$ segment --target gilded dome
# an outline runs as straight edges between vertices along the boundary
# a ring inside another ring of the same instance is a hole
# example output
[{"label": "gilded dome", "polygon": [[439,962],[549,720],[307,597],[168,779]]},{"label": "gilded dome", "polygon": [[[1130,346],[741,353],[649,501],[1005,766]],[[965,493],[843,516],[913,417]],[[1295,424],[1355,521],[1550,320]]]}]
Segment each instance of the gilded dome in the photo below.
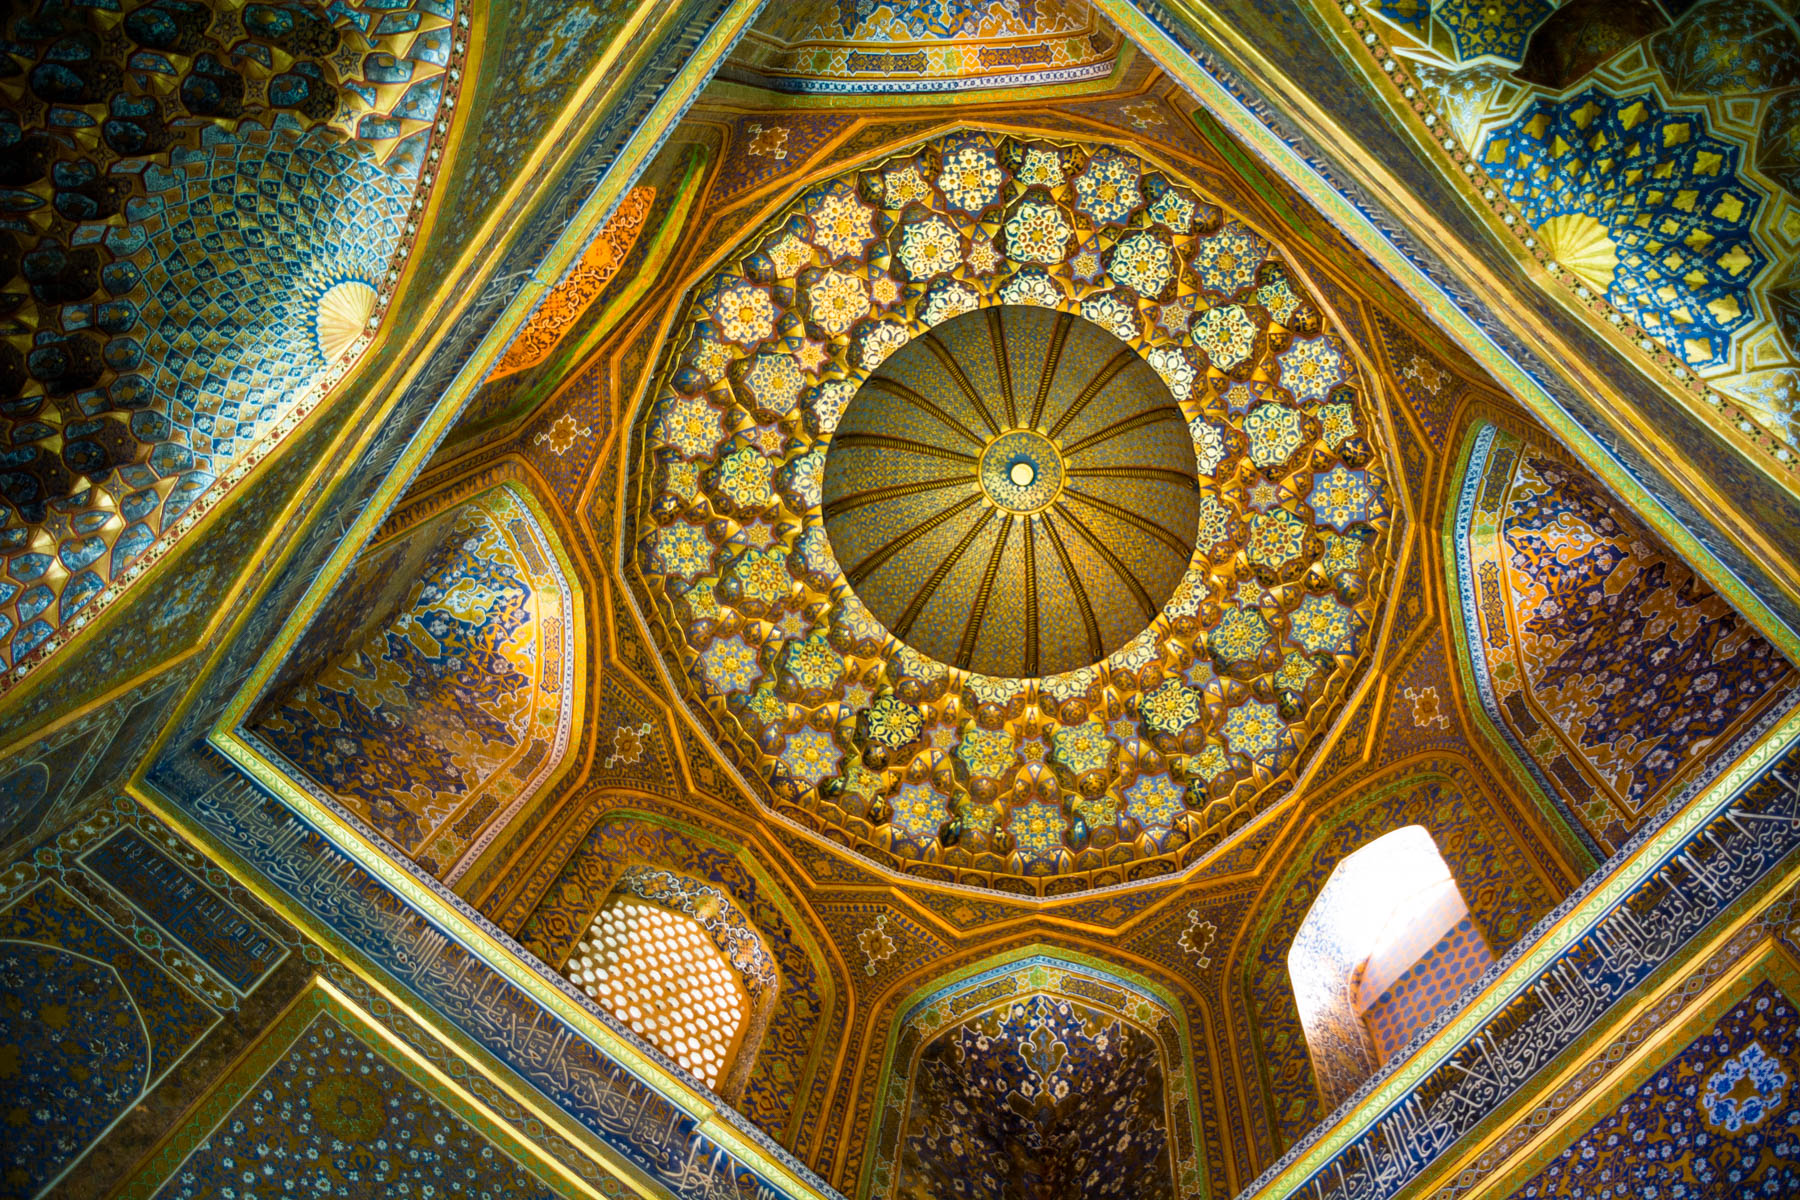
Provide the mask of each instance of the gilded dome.
[{"label": "gilded dome", "polygon": [[1191,185],[1123,149],[963,130],[812,184],[750,232],[696,286],[637,428],[632,574],[691,704],[770,809],[888,866],[951,882],[1046,894],[1179,870],[1246,822],[1293,780],[1369,643],[1388,561],[1389,492],[1368,400],[1352,354],[1271,243]]},{"label": "gilded dome", "polygon": [[936,661],[989,676],[1028,677],[1057,674],[1098,662],[1148,627],[1180,584],[1194,550],[1199,493],[1193,444],[1183,414],[1160,377],[1130,346],[1083,317],[1028,306],[998,306],[958,316],[903,346],[870,374],[850,403],[831,442],[825,465],[822,512],[833,550],[858,598],[895,637]]}]

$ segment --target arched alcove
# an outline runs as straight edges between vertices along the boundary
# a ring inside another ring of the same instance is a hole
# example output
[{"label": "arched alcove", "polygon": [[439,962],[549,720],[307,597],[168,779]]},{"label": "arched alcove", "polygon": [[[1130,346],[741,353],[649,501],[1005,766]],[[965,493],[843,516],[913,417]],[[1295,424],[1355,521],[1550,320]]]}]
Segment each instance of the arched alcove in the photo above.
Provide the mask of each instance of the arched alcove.
[{"label": "arched alcove", "polygon": [[579,652],[576,595],[561,554],[521,488],[505,483],[410,524],[368,548],[295,651],[290,663],[249,724],[249,730],[355,816],[428,871],[455,886],[553,777],[564,759],[572,729]]},{"label": "arched alcove", "polygon": [[707,1086],[730,1099],[740,1095],[774,1011],[780,982],[776,963],[761,934],[721,888],[669,871],[640,866],[627,869],[574,949],[563,970],[588,995]]},{"label": "arched alcove", "polygon": [[1286,957],[1297,1006],[1321,1092],[1329,1108],[1344,1099],[1493,961],[1487,942],[1470,917],[1468,905],[1428,830],[1411,824],[1376,839],[1339,862],[1302,922]]},{"label": "arched alcove", "polygon": [[909,1200],[953,1196],[976,1200],[1045,1196],[1134,1197],[1204,1196],[1191,1044],[1177,1004],[1146,982],[1069,952],[1032,946],[941,975],[903,1001],[888,1032],[882,1088],[858,1195]]},{"label": "arched alcove", "polygon": [[749,953],[750,933],[772,966],[773,982],[752,997],[750,1023],[717,1091],[749,1120],[787,1146],[800,1134],[804,1114],[831,1067],[829,1052],[843,1035],[846,1018],[843,979],[835,974],[819,943],[823,935],[781,880],[769,873],[752,849],[719,833],[637,808],[615,808],[604,811],[554,871],[545,873],[540,898],[512,929],[519,943],[553,970],[566,972],[599,912],[622,890],[699,918],[750,987],[761,971],[762,953]]}]

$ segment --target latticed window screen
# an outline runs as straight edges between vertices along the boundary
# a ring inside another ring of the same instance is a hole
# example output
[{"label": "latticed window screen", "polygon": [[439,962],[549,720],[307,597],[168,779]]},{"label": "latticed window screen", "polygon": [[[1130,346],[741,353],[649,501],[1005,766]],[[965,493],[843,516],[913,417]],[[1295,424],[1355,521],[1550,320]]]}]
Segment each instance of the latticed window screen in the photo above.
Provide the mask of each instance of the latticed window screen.
[{"label": "latticed window screen", "polygon": [[623,894],[603,908],[567,963],[566,973],[587,993],[708,1086],[716,1086],[748,1015],[748,998],[740,978],[704,928],[693,917]]}]

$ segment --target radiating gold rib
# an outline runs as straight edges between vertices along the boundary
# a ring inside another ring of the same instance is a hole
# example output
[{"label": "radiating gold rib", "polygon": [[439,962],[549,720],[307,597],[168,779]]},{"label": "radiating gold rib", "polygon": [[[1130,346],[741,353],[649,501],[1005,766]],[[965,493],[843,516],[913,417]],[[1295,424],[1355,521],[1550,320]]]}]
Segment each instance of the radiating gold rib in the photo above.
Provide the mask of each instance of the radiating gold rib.
[{"label": "radiating gold rib", "polygon": [[1042,418],[1052,384],[1073,320],[1069,314],[1058,312],[1051,341],[1040,376],[1031,414],[1030,427],[1036,428]]},{"label": "radiating gold rib", "polygon": [[1064,472],[1068,478],[1113,478],[1134,480],[1152,479],[1177,485],[1189,491],[1199,491],[1199,485],[1196,477],[1177,470],[1157,467],[1114,466],[1076,467],[1070,466]]},{"label": "radiating gold rib", "polygon": [[1005,517],[994,548],[985,571],[974,603],[967,618],[954,665],[961,669],[967,669],[975,648],[975,644],[1004,554],[1015,518],[1010,514]]},{"label": "radiating gold rib", "polygon": [[[1052,508],[1078,532],[1094,551],[1100,555],[1133,593],[1144,612],[1147,621],[1154,619],[1159,609],[1143,585],[1108,546],[1082,522],[1059,500],[1052,503]],[[1054,522],[1050,526],[1054,531]]]},{"label": "radiating gold rib", "polygon": [[930,400],[904,384],[878,374],[869,376],[865,386],[873,386],[890,394],[938,420],[953,432],[958,434],[979,448],[986,444],[982,438],[944,411]]},{"label": "radiating gold rib", "polygon": [[1063,450],[1064,457],[1071,457],[1095,446],[1141,428],[1171,420],[1185,423],[1179,410],[1164,406],[1117,421],[1090,434]]},{"label": "radiating gold rib", "polygon": [[1053,440],[1074,421],[1096,395],[1130,364],[1138,359],[1136,352],[1128,347],[1124,347],[1107,362],[1085,386],[1046,433]]},{"label": "radiating gold rib", "polygon": [[904,534],[883,546],[846,573],[847,581],[854,587],[859,587],[869,576],[902,550],[975,504],[980,496],[972,494],[909,530]]},{"label": "radiating gold rib", "polygon": [[1025,677],[1035,677],[1038,673],[1038,666],[1040,658],[1039,639],[1037,566],[1035,552],[1035,521],[1026,520],[1023,529],[1023,543],[1025,570],[1025,657],[1022,673]]},{"label": "radiating gold rib", "polygon": [[1165,545],[1184,561],[1192,556],[1193,545],[1184,543],[1177,534],[1132,511],[1081,491],[1065,484],[1063,495],[1076,499],[1136,528]]},{"label": "radiating gold rib", "polygon": [[833,446],[860,446],[901,450],[926,456],[979,465],[979,456],[892,435],[865,433],[839,434],[833,438]]},{"label": "radiating gold rib", "polygon": [[996,510],[988,507],[951,550],[938,564],[916,591],[908,606],[894,625],[892,632],[904,640],[926,603],[970,546],[996,514]]},{"label": "radiating gold rib", "polygon": [[1017,428],[1018,420],[1011,368],[1003,320],[999,308],[988,308],[985,314],[991,338],[996,368],[1004,399],[1008,428]]},{"label": "radiating gold rib", "polygon": [[1083,619],[1088,641],[1091,660],[1097,661],[1104,656],[1104,649],[1096,617],[1091,602],[1075,569],[1071,558],[1053,521],[1045,521],[1043,527],[1062,568]]},{"label": "radiating gold rib", "polygon": [[922,339],[945,371],[956,383],[959,388],[994,436],[1002,431],[952,352],[939,341],[934,332],[928,332]]},{"label": "radiating gold rib", "polygon": [[974,474],[890,485],[847,494],[824,504],[821,516],[830,519],[859,507],[951,487],[972,485],[976,481]]}]

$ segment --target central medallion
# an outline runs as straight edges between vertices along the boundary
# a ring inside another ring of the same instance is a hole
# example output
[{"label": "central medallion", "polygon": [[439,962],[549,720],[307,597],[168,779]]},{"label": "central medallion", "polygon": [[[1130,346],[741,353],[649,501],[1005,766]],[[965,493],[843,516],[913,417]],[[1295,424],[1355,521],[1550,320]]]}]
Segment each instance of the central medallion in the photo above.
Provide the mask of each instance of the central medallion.
[{"label": "central medallion", "polygon": [[1056,500],[1062,489],[1064,470],[1061,456],[1053,442],[1034,429],[1008,430],[989,442],[982,455],[979,473],[980,485],[987,499],[996,506],[1011,513],[1029,515],[1042,512]]},{"label": "central medallion", "polygon": [[834,553],[857,597],[894,636],[937,661],[988,676],[1050,676],[1099,662],[1146,629],[1163,609],[1190,565],[1197,532],[1200,486],[1188,423],[1161,377],[1126,343],[1080,316],[1030,306],[996,306],[955,317],[901,347],[872,372],[845,409],[826,452],[821,509]]}]

